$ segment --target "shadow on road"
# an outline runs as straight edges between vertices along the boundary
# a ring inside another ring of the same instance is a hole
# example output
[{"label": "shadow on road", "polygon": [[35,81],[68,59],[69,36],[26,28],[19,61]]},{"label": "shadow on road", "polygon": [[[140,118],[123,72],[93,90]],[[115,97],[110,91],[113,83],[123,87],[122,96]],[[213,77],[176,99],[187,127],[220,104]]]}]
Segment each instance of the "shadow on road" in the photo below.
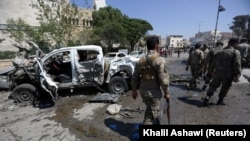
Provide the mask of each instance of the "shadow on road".
[{"label": "shadow on road", "polygon": [[137,123],[125,123],[121,121],[111,118],[106,118],[104,122],[106,126],[115,132],[119,133],[120,135],[128,137],[129,140],[131,141],[135,141],[139,139],[139,124]]},{"label": "shadow on road", "polygon": [[190,89],[187,87],[187,83],[180,83],[172,82],[171,81],[170,86],[172,86],[181,90],[188,91],[198,92],[202,92],[202,90],[198,87]]},{"label": "shadow on road", "polygon": [[62,90],[58,91],[58,94],[59,96],[57,100],[56,98],[54,102],[52,98],[48,93],[43,94],[41,97],[36,99],[33,103],[33,107],[41,109],[45,109],[50,108],[55,106],[55,102],[59,102],[57,101],[64,97],[70,97],[85,96],[89,96],[89,97],[97,95],[100,91],[94,87],[89,87],[87,88],[75,88],[74,91],[68,90]]},{"label": "shadow on road", "polygon": [[202,100],[192,99],[194,97],[190,96],[185,96],[181,97],[178,97],[178,101],[179,100],[185,103],[199,107],[204,107],[203,102]]}]

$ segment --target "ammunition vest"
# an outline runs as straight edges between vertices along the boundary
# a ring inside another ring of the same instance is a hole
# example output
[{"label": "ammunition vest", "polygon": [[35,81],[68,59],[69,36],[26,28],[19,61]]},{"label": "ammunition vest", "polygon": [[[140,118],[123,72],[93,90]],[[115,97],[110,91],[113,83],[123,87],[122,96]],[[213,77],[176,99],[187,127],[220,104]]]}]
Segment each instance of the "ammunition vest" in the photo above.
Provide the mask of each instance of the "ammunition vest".
[{"label": "ammunition vest", "polygon": [[148,55],[146,55],[146,56],[140,59],[139,66],[140,64],[141,79],[142,83],[144,81],[152,80],[156,80],[157,84],[158,83],[158,79],[157,72],[155,69],[154,67],[153,69],[152,62],[159,56],[151,57],[150,59]]}]

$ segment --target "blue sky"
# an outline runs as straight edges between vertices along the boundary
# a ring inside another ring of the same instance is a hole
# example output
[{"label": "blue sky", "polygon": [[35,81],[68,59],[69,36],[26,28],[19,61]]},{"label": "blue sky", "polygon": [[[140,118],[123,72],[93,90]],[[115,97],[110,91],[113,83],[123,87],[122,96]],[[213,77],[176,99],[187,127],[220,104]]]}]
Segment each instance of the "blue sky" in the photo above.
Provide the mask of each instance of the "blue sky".
[{"label": "blue sky", "polygon": [[[145,20],[149,22],[153,26],[153,30],[148,32],[150,34],[158,34],[164,37],[171,35],[182,35],[186,38],[192,37],[200,30],[201,32],[215,30],[216,19],[219,0],[106,0],[106,4],[113,7],[118,9],[124,14],[131,18],[136,18]],[[221,0],[221,4],[226,10],[219,13],[219,17],[217,31],[230,32],[229,26],[232,22],[234,17],[240,15],[250,15],[250,0]],[[75,3],[82,7],[86,5],[86,0],[74,0]],[[92,0],[87,0],[89,5],[92,5]]]}]

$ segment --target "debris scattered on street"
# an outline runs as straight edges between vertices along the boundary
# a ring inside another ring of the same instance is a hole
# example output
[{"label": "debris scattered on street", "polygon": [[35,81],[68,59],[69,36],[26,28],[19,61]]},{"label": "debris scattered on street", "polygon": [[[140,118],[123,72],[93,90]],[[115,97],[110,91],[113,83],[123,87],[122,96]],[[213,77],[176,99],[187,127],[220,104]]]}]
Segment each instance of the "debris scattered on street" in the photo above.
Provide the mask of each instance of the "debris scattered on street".
[{"label": "debris scattered on street", "polygon": [[89,100],[89,102],[97,102],[112,103],[117,103],[120,99],[120,95],[118,94],[102,93],[98,93],[96,96]]},{"label": "debris scattered on street", "polygon": [[112,115],[118,114],[120,111],[122,105],[116,104],[112,104],[107,107],[107,112]]}]

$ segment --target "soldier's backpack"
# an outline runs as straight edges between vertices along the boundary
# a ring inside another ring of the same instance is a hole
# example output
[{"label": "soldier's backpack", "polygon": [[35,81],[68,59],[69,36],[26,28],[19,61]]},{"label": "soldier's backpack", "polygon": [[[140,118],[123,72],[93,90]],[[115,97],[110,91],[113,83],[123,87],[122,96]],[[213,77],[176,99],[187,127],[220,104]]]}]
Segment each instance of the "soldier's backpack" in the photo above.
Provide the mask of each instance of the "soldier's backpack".
[{"label": "soldier's backpack", "polygon": [[[141,73],[141,81],[153,80],[158,80],[157,71],[152,67],[151,62],[153,62],[157,57],[158,56],[149,58],[147,54],[145,57],[141,58],[139,62]],[[155,81],[157,82],[159,81]]]}]

